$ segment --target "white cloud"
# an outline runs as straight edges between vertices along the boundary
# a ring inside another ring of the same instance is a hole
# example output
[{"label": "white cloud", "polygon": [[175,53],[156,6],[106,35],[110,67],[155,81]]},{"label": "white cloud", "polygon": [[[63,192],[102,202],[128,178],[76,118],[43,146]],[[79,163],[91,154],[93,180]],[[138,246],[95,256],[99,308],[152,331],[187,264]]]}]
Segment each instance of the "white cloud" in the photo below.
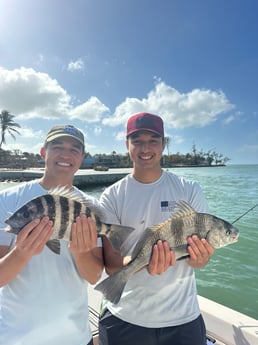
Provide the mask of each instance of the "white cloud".
[{"label": "white cloud", "polygon": [[95,126],[94,129],[94,134],[97,136],[101,135],[102,131],[102,128],[99,126]]},{"label": "white cloud", "polygon": [[69,94],[60,86],[56,80],[51,78],[48,74],[34,71],[34,69],[22,67],[18,69],[11,70],[7,70],[0,67],[0,109],[6,109],[15,116],[15,121],[24,120],[24,121],[37,118],[50,120],[59,119],[63,121],[65,119],[78,119],[89,122],[95,122],[99,121],[103,115],[109,112],[109,108],[104,105],[97,97],[92,97],[87,101],[82,104],[75,107],[72,104],[73,100]]},{"label": "white cloud", "polygon": [[177,135],[173,135],[172,137],[171,135],[171,142],[175,144],[180,144],[184,142],[186,140],[181,136]]},{"label": "white cloud", "polygon": [[121,131],[117,133],[116,132],[115,139],[115,140],[120,141],[125,141],[126,139],[126,135],[125,131]]},{"label": "white cloud", "polygon": [[147,98],[140,99],[134,98],[128,98],[116,108],[114,116],[104,120],[103,123],[107,125],[114,126],[125,124],[130,115],[138,112],[145,111],[161,115],[167,127],[174,128],[197,127],[201,127],[207,125],[216,120],[223,113],[228,111],[234,107],[226,97],[222,91],[218,91],[195,89],[187,93],[181,93],[174,88],[164,83],[159,81],[153,90],[148,93]]},{"label": "white cloud", "polygon": [[235,119],[233,115],[231,115],[227,117],[223,122],[223,124],[227,125],[234,121],[234,119]]},{"label": "white cloud", "polygon": [[80,57],[79,59],[75,61],[71,61],[68,65],[67,69],[69,69],[67,70],[73,72],[75,71],[84,70],[84,62]]},{"label": "white cloud", "polygon": [[[198,127],[207,125],[216,120],[225,112],[233,108],[233,106],[221,91],[195,89],[187,93],[181,93],[175,89],[161,81],[157,81],[154,89],[149,92],[146,97],[142,99],[134,98],[128,98],[116,107],[114,114],[110,117],[110,109],[95,96],[91,96],[88,100],[80,104],[76,103],[74,99],[59,85],[57,81],[45,73],[37,72],[31,68],[22,67],[18,69],[8,70],[0,67],[0,109],[7,109],[11,114],[15,115],[15,121],[19,123],[21,120],[26,121],[35,119],[48,120],[58,120],[62,121],[70,120],[74,121],[79,120],[93,126],[88,128],[94,135],[100,135],[104,130],[102,126],[125,127],[127,119],[131,114],[143,111],[148,111],[155,114],[159,114],[163,117],[166,128],[173,128]],[[125,140],[125,131],[112,134],[117,140],[121,141]],[[30,137],[29,129],[24,129],[24,137]],[[174,143],[182,141],[182,138],[173,138]],[[229,115],[227,122],[229,123],[231,119]],[[41,136],[38,134],[37,139]]]},{"label": "white cloud", "polygon": [[102,103],[100,101],[97,97],[93,96],[88,100],[88,101],[78,106],[77,106],[73,109],[71,109],[69,114],[72,119],[81,119],[82,121],[93,122],[98,122],[104,114],[109,112],[109,108],[107,107]]},{"label": "white cloud", "polygon": [[36,131],[34,129],[30,128],[24,126],[24,127],[19,128],[19,131],[22,137],[37,139],[38,140],[41,136],[42,138],[44,134],[42,130]]},{"label": "white cloud", "polygon": [[[14,140],[7,131],[6,136],[6,145],[3,145],[3,149],[8,150],[14,150],[18,149],[22,152],[26,151],[27,152],[39,153],[43,142],[45,137],[45,133],[41,130],[37,130],[24,126],[21,127],[16,129],[19,131],[20,135],[15,133],[15,140]],[[29,146],[28,144],[29,141]]]},{"label": "white cloud", "polygon": [[0,67],[0,109],[6,109],[16,116],[16,119],[22,119],[26,120],[34,118],[38,118],[53,119],[58,118],[61,114],[66,116],[69,109],[70,96],[67,93],[58,83],[55,79],[50,78],[48,74],[37,72],[31,68],[27,68],[21,67],[20,69],[6,70]]},{"label": "white cloud", "polygon": [[37,68],[42,68],[42,67],[45,63],[45,59],[43,55],[42,54],[38,54],[33,64],[33,65],[39,67]]}]

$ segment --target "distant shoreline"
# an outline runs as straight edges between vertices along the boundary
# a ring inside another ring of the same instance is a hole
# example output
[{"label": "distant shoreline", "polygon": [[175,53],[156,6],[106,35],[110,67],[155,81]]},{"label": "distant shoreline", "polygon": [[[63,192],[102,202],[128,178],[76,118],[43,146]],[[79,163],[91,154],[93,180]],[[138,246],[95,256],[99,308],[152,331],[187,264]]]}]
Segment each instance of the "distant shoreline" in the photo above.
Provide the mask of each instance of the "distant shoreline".
[{"label": "distant shoreline", "polygon": [[[111,184],[117,181],[131,172],[131,168],[127,169],[110,169],[107,171],[96,171],[92,169],[79,169],[76,173],[74,177],[74,186],[95,185],[104,185]],[[32,168],[25,170],[18,169],[16,170],[0,169],[0,182],[12,181],[13,182],[22,182],[34,180],[42,177],[44,172],[44,168]]]},{"label": "distant shoreline", "polygon": [[[111,168],[106,171],[99,171],[92,169],[79,169],[76,173],[74,179],[74,183],[76,186],[91,185],[101,185],[111,184],[119,180],[131,172],[133,168]],[[21,182],[33,180],[42,177],[45,168],[14,169],[0,168],[0,182],[12,181],[13,182]],[[169,169],[180,168],[184,168],[217,167],[221,167],[226,165],[202,166],[181,166],[176,166],[167,168],[163,167],[164,170]]]}]

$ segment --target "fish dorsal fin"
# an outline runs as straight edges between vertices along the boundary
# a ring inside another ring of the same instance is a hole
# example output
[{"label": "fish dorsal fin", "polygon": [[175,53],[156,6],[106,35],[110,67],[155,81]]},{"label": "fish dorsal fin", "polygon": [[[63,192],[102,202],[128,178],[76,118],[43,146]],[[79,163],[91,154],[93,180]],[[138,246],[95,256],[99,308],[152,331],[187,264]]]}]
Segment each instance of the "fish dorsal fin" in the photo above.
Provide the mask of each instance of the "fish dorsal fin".
[{"label": "fish dorsal fin", "polygon": [[146,239],[151,229],[151,232],[156,232],[160,230],[163,228],[174,219],[189,216],[193,216],[191,215],[196,214],[196,212],[187,202],[180,200],[175,203],[175,206],[172,214],[170,218],[159,224],[146,228],[142,234],[137,244],[134,249],[132,254],[132,258],[134,258],[142,247],[143,246]]},{"label": "fish dorsal fin", "polygon": [[190,216],[197,213],[196,212],[187,202],[186,202],[182,200],[176,202],[172,215],[172,219],[175,218],[181,217]]},{"label": "fish dorsal fin", "polygon": [[163,222],[153,226],[149,227],[145,230],[145,232],[149,230],[151,230],[153,232],[159,231],[161,229],[169,222],[171,222],[171,218],[169,218],[169,219]]},{"label": "fish dorsal fin", "polygon": [[175,206],[172,214],[170,218],[163,222],[154,226],[151,226],[150,229],[154,232],[159,230],[163,228],[168,222],[172,222],[170,221],[177,218],[182,218],[187,216],[191,216],[197,213],[196,212],[187,202],[186,202],[182,200],[175,202]]},{"label": "fish dorsal fin", "polygon": [[101,208],[97,202],[95,203],[91,197],[87,198],[87,194],[83,193],[79,193],[81,192],[77,189],[75,188],[70,188],[67,186],[58,186],[49,190],[48,189],[48,194],[57,196],[61,196],[80,203],[84,204],[92,210],[99,218],[103,218],[103,212]]},{"label": "fish dorsal fin", "polygon": [[82,203],[86,201],[86,198],[81,195],[76,189],[67,187],[68,186],[58,186],[54,188],[52,188],[49,190],[48,190],[47,194],[60,196],[65,197],[78,202]]},{"label": "fish dorsal fin", "polygon": [[172,214],[171,217],[162,223],[158,224],[154,226],[148,227],[154,232],[158,231],[167,225],[167,223],[172,223],[170,222],[176,219],[192,216],[196,214],[196,211],[186,202],[182,200],[175,202],[175,206]]}]

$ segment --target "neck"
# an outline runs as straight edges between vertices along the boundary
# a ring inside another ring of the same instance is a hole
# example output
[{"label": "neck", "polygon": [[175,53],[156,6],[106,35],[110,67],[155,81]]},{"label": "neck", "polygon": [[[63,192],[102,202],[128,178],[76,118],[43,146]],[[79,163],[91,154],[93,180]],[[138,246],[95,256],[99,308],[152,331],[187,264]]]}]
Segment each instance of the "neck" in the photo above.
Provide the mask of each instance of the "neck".
[{"label": "neck", "polygon": [[73,186],[73,181],[57,178],[49,177],[45,175],[42,175],[44,176],[40,179],[39,180],[40,185],[45,189],[48,190],[52,188],[54,188],[58,186],[65,186],[68,188],[72,188]]},{"label": "neck", "polygon": [[138,170],[138,169],[134,167],[132,174],[132,175],[138,182],[145,183],[152,183],[156,181],[161,177],[162,173],[163,172],[161,168],[153,170],[154,169],[142,169]]}]

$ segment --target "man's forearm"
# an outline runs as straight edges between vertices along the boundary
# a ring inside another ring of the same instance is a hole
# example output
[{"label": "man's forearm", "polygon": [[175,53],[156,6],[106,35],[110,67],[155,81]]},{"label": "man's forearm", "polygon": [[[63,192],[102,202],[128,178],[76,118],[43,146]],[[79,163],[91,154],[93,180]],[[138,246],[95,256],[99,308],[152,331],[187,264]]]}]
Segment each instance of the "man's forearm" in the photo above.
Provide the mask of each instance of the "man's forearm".
[{"label": "man's forearm", "polygon": [[[0,286],[3,286],[7,284],[17,276],[19,272],[23,269],[30,259],[30,257],[28,256],[22,256],[17,249],[18,248],[14,248],[6,254],[0,258]],[[4,253],[3,246],[0,252]]]}]

